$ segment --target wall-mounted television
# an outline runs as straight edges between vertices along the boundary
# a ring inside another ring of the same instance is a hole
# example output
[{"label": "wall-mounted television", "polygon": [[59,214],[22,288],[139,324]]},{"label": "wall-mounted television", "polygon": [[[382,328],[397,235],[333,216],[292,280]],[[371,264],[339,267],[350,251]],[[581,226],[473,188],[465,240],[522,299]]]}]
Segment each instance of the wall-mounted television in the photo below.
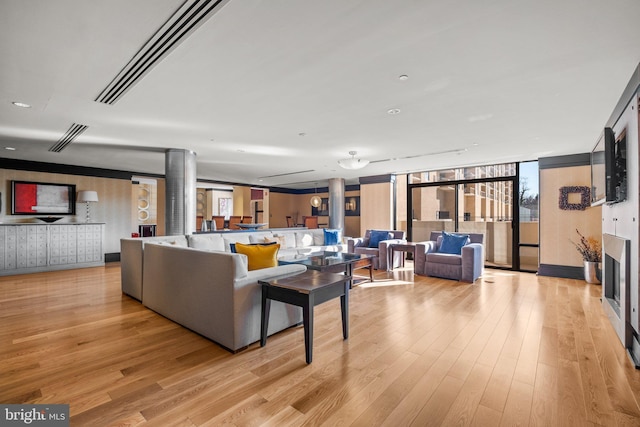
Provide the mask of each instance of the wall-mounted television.
[{"label": "wall-mounted television", "polygon": [[611,204],[620,202],[626,200],[626,189],[627,185],[626,170],[626,132],[623,131],[617,140],[615,134],[611,128],[605,128],[598,140],[591,153],[591,206],[596,206],[605,203]]},{"label": "wall-mounted television", "polygon": [[613,139],[609,136],[604,136],[612,130],[610,128],[606,128],[599,138],[591,153],[590,159],[591,167],[591,206],[596,206],[606,202],[607,192],[607,179],[606,156],[605,154],[607,147],[611,147],[611,144],[604,141]]},{"label": "wall-mounted television", "polygon": [[626,128],[615,138],[613,153],[612,170],[612,182],[610,183],[612,194],[610,202],[615,203],[621,202],[627,200],[627,155]]},{"label": "wall-mounted television", "polygon": [[12,215],[75,215],[75,202],[76,186],[69,184],[56,184],[25,181],[11,181]]}]

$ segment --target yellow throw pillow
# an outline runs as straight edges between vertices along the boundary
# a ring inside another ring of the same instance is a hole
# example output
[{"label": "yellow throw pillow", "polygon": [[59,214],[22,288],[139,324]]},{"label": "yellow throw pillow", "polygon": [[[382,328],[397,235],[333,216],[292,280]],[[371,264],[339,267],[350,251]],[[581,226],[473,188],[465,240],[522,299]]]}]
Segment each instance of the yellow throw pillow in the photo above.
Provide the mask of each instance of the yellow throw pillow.
[{"label": "yellow throw pillow", "polygon": [[240,243],[236,243],[236,253],[245,254],[248,258],[248,271],[278,266],[277,255],[280,245],[278,244],[262,245],[258,244],[254,245],[248,245]]}]

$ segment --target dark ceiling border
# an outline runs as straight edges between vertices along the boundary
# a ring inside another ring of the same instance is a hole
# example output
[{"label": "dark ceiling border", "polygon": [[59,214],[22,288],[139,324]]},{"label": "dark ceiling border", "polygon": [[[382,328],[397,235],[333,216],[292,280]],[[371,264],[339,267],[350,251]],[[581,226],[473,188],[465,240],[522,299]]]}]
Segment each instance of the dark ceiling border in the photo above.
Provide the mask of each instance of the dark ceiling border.
[{"label": "dark ceiling border", "polygon": [[4,158],[0,158],[0,168],[7,169],[63,174],[95,177],[108,178],[127,180],[131,180],[133,175],[142,175],[152,177],[165,177],[162,175],[135,173],[128,171],[115,170],[63,164],[49,163],[24,160]]},{"label": "dark ceiling border", "polygon": [[[272,193],[290,194],[297,195],[319,193],[328,193],[330,188],[326,187],[322,187],[303,189],[291,189],[279,187],[271,187],[269,188]],[[345,191],[360,191],[360,185],[356,184],[354,185],[345,185]]]},{"label": "dark ceiling border", "polygon": [[581,154],[576,154],[560,156],[540,158],[538,161],[540,170],[547,169],[570,167],[581,166],[590,166],[590,153],[579,153]]},{"label": "dark ceiling border", "polygon": [[392,174],[387,174],[385,175],[381,175],[361,177],[359,179],[360,185],[365,184],[386,183],[394,183],[396,180],[396,175]]}]

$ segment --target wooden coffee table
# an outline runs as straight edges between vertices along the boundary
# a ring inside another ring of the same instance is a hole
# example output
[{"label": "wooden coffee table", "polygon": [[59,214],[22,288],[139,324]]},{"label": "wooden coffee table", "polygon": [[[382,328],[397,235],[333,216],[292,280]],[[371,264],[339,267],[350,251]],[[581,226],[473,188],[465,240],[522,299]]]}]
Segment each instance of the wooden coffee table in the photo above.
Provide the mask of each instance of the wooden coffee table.
[{"label": "wooden coffee table", "polygon": [[305,354],[307,364],[312,362],[314,307],[315,306],[335,298],[340,297],[342,320],[343,338],[347,340],[349,327],[348,320],[348,304],[349,284],[351,280],[351,276],[335,273],[331,273],[308,270],[303,273],[283,278],[258,282],[262,287],[261,346],[266,346],[270,307],[271,300],[279,301],[301,307],[303,311],[303,318],[305,342]]}]

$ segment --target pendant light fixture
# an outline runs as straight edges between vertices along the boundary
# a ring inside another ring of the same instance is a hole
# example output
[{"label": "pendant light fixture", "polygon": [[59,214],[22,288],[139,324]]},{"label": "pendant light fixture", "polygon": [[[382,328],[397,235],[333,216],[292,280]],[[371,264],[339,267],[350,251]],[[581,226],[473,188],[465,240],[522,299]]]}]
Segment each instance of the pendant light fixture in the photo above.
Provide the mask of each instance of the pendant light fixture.
[{"label": "pendant light fixture", "polygon": [[314,195],[311,197],[310,202],[311,206],[318,208],[321,205],[322,201],[320,197],[316,194],[317,192],[317,183],[315,183],[314,191]]},{"label": "pendant light fixture", "polygon": [[339,160],[338,163],[341,167],[345,169],[354,170],[363,168],[369,164],[369,161],[367,160],[355,158],[355,155],[358,153],[355,151],[349,151],[349,155],[353,157]]}]

